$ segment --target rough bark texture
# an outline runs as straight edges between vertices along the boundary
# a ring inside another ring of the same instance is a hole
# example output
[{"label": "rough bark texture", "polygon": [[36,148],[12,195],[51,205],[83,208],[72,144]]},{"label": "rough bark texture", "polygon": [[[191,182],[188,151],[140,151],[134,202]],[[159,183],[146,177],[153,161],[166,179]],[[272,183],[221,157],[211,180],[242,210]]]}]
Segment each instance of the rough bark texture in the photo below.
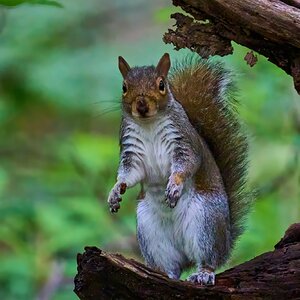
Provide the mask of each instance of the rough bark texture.
[{"label": "rough bark texture", "polygon": [[211,55],[217,55],[224,56],[232,53],[233,49],[231,45],[232,41],[247,47],[263,55],[280,68],[293,77],[296,90],[300,95],[300,0],[294,0],[200,0],[173,0],[173,4],[180,7],[185,11],[189,13],[192,17],[178,13],[171,15],[176,21],[176,30],[170,30],[163,36],[166,43],[173,43],[176,49],[185,48],[189,48],[204,57]]},{"label": "rough bark texture", "polygon": [[95,247],[86,247],[84,254],[78,254],[78,273],[75,278],[75,292],[81,300],[110,299],[277,299],[300,299],[300,223],[294,224],[287,230],[285,235],[277,245],[274,251],[265,253],[251,260],[217,275],[216,287],[203,287],[183,281],[176,281],[169,279],[163,274],[155,271],[134,260],[125,258],[121,255],[117,254],[106,253]]}]

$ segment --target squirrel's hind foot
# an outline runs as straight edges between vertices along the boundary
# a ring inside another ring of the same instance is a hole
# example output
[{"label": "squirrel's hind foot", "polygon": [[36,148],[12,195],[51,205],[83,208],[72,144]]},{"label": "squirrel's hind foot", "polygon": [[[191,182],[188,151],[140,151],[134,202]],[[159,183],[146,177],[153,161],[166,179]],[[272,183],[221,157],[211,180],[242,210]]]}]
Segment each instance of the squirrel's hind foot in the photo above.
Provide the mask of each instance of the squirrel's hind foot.
[{"label": "squirrel's hind foot", "polygon": [[202,269],[204,270],[200,270],[198,273],[194,273],[190,275],[186,280],[194,283],[197,283],[201,285],[209,286],[211,285],[215,285],[215,276],[214,272],[206,269]]}]

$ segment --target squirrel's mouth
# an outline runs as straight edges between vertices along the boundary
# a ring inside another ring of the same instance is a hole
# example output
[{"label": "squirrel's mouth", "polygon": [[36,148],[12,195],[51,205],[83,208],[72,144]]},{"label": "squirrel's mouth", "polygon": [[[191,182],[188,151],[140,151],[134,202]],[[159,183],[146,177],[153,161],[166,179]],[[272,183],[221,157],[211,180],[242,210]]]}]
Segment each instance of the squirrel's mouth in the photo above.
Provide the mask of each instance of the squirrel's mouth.
[{"label": "squirrel's mouth", "polygon": [[153,117],[157,114],[158,110],[156,101],[151,100],[143,98],[138,98],[137,100],[132,103],[131,112],[133,117],[139,118],[142,119],[147,119]]},{"label": "squirrel's mouth", "polygon": [[132,116],[136,118],[143,119],[150,119],[157,115],[157,111],[150,113],[148,112],[144,114],[136,113],[132,111]]}]

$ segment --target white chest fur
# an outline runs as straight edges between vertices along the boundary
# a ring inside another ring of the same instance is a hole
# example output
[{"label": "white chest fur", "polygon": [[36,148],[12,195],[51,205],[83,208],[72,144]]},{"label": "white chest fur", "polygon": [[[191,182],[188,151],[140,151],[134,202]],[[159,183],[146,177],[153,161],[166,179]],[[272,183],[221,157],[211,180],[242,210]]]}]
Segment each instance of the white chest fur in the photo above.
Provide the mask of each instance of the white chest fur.
[{"label": "white chest fur", "polygon": [[165,118],[160,118],[152,122],[136,123],[129,124],[132,130],[132,137],[130,142],[132,146],[135,147],[136,154],[141,161],[143,170],[145,175],[145,183],[157,185],[165,185],[170,174],[172,158],[174,149],[176,143],[176,139],[179,135],[177,130],[172,121],[168,118],[164,117]]}]

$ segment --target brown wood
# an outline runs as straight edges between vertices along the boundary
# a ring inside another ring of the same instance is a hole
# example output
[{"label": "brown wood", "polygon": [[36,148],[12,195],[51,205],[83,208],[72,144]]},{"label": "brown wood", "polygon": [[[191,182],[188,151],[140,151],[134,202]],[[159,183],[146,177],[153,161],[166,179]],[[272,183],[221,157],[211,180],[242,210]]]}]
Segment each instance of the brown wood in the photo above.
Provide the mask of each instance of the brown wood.
[{"label": "brown wood", "polygon": [[300,0],[294,0],[220,0],[173,0],[173,4],[180,7],[191,15],[192,17],[178,13],[171,15],[176,21],[175,30],[170,29],[164,36],[165,43],[173,43],[177,49],[184,48],[189,48],[194,51],[205,57],[212,55],[219,55],[224,56],[232,53],[233,49],[231,45],[232,41],[247,47],[263,55],[280,68],[293,77],[296,90],[300,93]]},{"label": "brown wood", "polygon": [[300,299],[300,223],[291,226],[274,250],[263,254],[251,260],[217,275],[216,287],[203,287],[186,282],[171,280],[161,273],[155,271],[134,260],[125,258],[118,254],[107,253],[95,247],[86,247],[84,254],[78,254],[78,273],[75,278],[75,292],[81,300],[116,299],[277,299]]}]

